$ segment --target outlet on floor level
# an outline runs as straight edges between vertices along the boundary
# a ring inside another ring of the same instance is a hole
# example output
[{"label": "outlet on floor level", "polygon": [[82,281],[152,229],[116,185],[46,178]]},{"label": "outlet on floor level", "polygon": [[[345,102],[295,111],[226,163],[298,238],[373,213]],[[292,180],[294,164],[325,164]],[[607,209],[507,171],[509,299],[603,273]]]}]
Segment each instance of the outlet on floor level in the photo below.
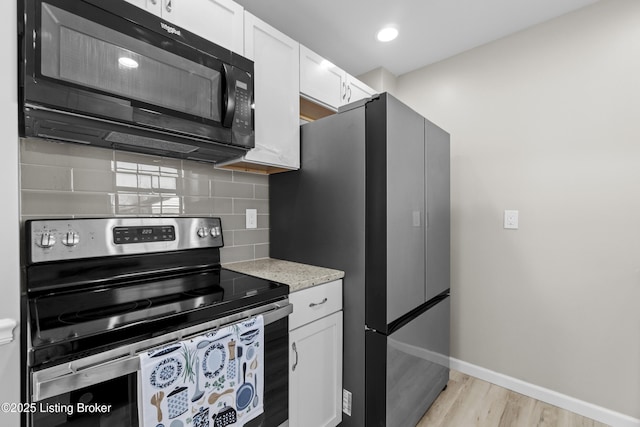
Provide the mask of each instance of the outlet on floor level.
[{"label": "outlet on floor level", "polygon": [[257,209],[246,209],[246,228],[249,229],[256,229],[257,227]]}]

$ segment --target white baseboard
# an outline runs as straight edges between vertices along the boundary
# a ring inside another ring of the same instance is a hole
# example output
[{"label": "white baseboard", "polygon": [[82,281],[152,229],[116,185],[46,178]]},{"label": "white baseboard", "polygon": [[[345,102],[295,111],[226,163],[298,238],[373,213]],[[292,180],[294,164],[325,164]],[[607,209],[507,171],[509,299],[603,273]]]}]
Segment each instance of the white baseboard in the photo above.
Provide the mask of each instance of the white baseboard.
[{"label": "white baseboard", "polygon": [[627,415],[604,408],[545,388],[466,362],[454,358],[450,358],[450,367],[455,370],[516,392],[547,403],[581,415],[614,427],[640,427],[640,420]]}]

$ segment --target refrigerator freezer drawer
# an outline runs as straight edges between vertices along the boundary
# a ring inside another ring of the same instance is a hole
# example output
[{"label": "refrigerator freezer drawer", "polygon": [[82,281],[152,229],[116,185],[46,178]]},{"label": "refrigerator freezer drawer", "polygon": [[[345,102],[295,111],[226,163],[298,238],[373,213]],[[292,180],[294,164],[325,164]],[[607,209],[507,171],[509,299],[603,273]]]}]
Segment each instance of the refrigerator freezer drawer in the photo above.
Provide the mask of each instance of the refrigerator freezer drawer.
[{"label": "refrigerator freezer drawer", "polygon": [[449,378],[449,326],[450,298],[448,297],[432,307],[392,334],[388,336],[371,331],[367,332],[366,341],[367,358],[366,363],[366,374],[367,390],[378,390],[378,392],[367,393],[366,408],[367,426],[404,426],[415,425],[428,409],[446,385]]}]

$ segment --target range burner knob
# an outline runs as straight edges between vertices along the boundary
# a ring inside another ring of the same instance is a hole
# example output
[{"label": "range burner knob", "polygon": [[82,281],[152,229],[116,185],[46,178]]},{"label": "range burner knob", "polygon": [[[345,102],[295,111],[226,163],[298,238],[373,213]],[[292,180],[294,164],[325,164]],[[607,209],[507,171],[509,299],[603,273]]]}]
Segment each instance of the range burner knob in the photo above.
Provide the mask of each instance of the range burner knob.
[{"label": "range burner knob", "polygon": [[210,231],[211,236],[215,238],[221,235],[221,230],[219,226],[214,226],[216,227],[212,227]]},{"label": "range burner knob", "polygon": [[62,238],[62,243],[66,246],[71,247],[76,246],[79,242],[79,235],[77,232],[69,231]]},{"label": "range burner knob", "polygon": [[54,246],[56,242],[55,236],[49,232],[45,232],[41,234],[39,238],[36,242],[37,246],[38,246],[42,248],[50,248]]},{"label": "range burner knob", "polygon": [[208,234],[208,230],[206,228],[202,227],[197,230],[197,235],[201,238],[207,237]]}]

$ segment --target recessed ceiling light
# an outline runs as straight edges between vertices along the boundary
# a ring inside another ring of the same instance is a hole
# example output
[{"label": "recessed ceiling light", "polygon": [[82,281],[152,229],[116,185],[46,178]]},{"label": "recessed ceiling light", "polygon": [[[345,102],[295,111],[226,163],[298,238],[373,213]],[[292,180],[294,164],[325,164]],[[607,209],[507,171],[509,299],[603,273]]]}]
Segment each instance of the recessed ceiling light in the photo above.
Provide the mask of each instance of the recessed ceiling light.
[{"label": "recessed ceiling light", "polygon": [[398,35],[398,31],[396,28],[392,27],[386,27],[382,29],[377,33],[377,39],[382,42],[388,42],[394,40]]},{"label": "recessed ceiling light", "polygon": [[120,57],[118,60],[119,64],[123,67],[133,69],[131,68],[136,68],[139,66],[138,62],[131,58],[127,57]]}]

